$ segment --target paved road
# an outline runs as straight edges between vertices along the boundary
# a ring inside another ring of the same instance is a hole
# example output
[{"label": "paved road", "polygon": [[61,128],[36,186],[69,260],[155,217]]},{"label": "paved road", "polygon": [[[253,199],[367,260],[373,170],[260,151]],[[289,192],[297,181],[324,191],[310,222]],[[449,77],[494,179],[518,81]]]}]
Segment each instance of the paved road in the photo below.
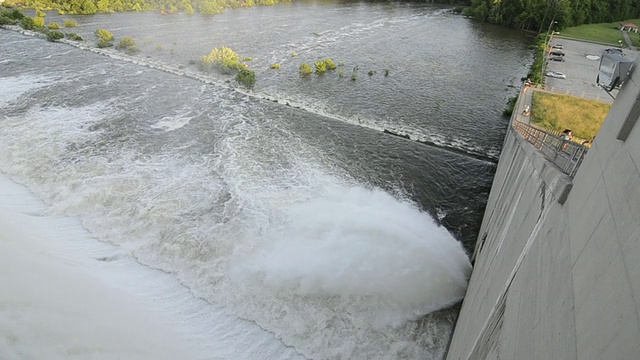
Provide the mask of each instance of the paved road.
[{"label": "paved road", "polygon": [[[585,56],[590,55],[600,56],[603,50],[612,46],[602,45],[553,37],[551,44],[562,44],[564,48],[561,51],[565,53],[565,62],[548,61],[548,63],[545,73],[552,71],[558,71],[566,74],[567,79],[560,79],[545,77],[546,89],[557,92],[567,92],[573,95],[603,101],[612,102],[613,100],[606,92],[596,85],[596,79],[598,72],[599,60],[590,60]],[[625,57],[635,60],[638,56],[639,52],[634,50],[624,49]],[[617,90],[614,90],[611,94],[616,95]]]}]

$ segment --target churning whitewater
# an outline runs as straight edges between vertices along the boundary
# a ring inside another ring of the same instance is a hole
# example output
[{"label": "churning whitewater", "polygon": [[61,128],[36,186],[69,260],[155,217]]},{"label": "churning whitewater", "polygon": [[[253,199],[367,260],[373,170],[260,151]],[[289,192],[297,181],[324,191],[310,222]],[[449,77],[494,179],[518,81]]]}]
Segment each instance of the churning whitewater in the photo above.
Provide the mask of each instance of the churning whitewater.
[{"label": "churning whitewater", "polygon": [[[81,337],[86,355],[125,349],[117,358],[128,359],[155,357],[137,345],[154,333],[167,348],[165,359],[176,352],[193,359],[442,359],[457,310],[449,307],[463,299],[471,266],[461,241],[471,247],[491,182],[492,164],[373,131],[380,123],[452,142],[463,138],[466,146],[493,157],[504,127],[497,108],[503,103],[502,93],[487,91],[475,98],[460,94],[471,72],[454,49],[442,45],[438,54],[427,53],[406,31],[428,32],[446,28],[441,22],[463,27],[462,35],[447,38],[448,44],[491,42],[472,51],[485,57],[484,65],[526,48],[522,39],[497,39],[490,29],[468,27],[464,19],[424,5],[399,5],[397,10],[375,3],[350,8],[347,4],[297,4],[224,14],[212,19],[179,15],[154,19],[176,23],[135,30],[128,25],[155,14],[118,14],[79,18],[78,33],[90,36],[97,26],[113,24],[114,31],[140,31],[140,38],[165,30],[176,46],[176,55],[143,52],[142,57],[157,57],[178,69],[186,64],[189,51],[207,52],[219,44],[208,44],[210,37],[233,36],[234,47],[243,44],[266,55],[255,54],[255,63],[264,65],[254,95],[144,66],[0,29],[0,173],[3,189],[9,189],[9,179],[30,189],[4,192],[0,218],[24,225],[1,233],[2,249],[33,260],[35,269],[51,268],[51,283],[69,276],[69,294],[52,296],[61,315],[80,309],[91,315],[83,288],[89,281],[101,293],[111,294],[139,317],[120,317],[117,307],[95,300],[107,330],[120,325],[141,330],[120,344],[116,337]],[[0,325],[0,356],[28,350],[35,356],[55,359],[46,340],[29,335],[40,310],[48,306],[45,297],[33,304],[20,293],[42,294],[43,282],[16,282],[9,268],[3,267],[0,280],[12,287],[13,314],[29,321]],[[354,82],[335,82],[329,75],[300,80],[291,50],[309,61],[332,52],[359,59],[383,58],[391,69],[390,77],[374,76]],[[68,316],[50,322],[69,329],[83,328],[85,316]],[[75,347],[73,331],[55,340],[58,355]],[[282,34],[281,44],[264,45],[263,26]],[[440,57],[456,56],[446,63],[461,68],[444,77]],[[374,37],[405,50],[364,46]],[[256,31],[230,32],[239,17]],[[289,100],[322,110],[315,113],[282,104]],[[36,210],[19,206],[33,196],[42,201]],[[282,57],[281,76],[265,66]],[[32,278],[35,273],[16,260],[11,264]],[[30,253],[15,243],[20,236],[30,240]],[[486,105],[481,117],[473,118],[474,108]],[[413,62],[420,71],[408,72],[406,61]],[[293,76],[284,74],[286,66],[295,66]],[[508,66],[523,68],[519,57]],[[281,14],[291,21],[283,29]],[[276,103],[259,97],[284,99]],[[54,331],[43,324],[42,333]]]},{"label": "churning whitewater", "polygon": [[301,159],[308,150],[292,139],[268,157],[259,156],[266,148],[251,148],[251,142],[269,141],[250,121],[237,120],[233,110],[220,114],[214,127],[216,150],[202,154],[189,154],[197,139],[188,141],[167,137],[155,143],[153,139],[181,127],[165,125],[162,133],[157,133],[158,124],[184,123],[187,115],[198,119],[198,115],[178,114],[142,123],[115,125],[122,112],[112,108],[121,101],[136,109],[149,99],[139,93],[130,101],[128,95],[71,107],[58,104],[69,96],[55,90],[58,85],[73,79],[51,74],[40,77],[19,76],[2,78],[0,100],[5,111],[0,125],[2,172],[29,187],[50,205],[49,214],[79,216],[98,239],[120,245],[121,252],[133,255],[144,264],[175,274],[196,296],[221,305],[242,318],[252,320],[309,358],[386,358],[390,352],[409,359],[426,351],[411,343],[405,323],[462,299],[471,266],[461,245],[444,229],[409,201],[394,197],[379,189],[367,189],[317,163],[311,166]]}]

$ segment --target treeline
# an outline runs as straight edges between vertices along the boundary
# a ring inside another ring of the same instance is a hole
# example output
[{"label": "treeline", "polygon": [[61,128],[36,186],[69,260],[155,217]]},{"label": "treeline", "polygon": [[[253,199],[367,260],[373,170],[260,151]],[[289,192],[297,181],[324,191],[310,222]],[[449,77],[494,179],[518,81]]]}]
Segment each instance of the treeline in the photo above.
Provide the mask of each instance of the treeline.
[{"label": "treeline", "polygon": [[185,12],[191,14],[198,12],[205,15],[210,15],[222,13],[226,9],[245,7],[252,7],[258,5],[271,5],[289,0],[12,0],[6,0],[4,4],[12,6],[20,6],[42,10],[55,10],[62,14],[85,14],[106,13],[128,11],[161,11],[165,13]]},{"label": "treeline", "polygon": [[593,23],[607,23],[640,17],[640,0],[503,0],[499,1],[493,0],[470,0],[470,7],[465,10],[464,14],[484,21],[526,30],[541,31],[546,31],[554,21],[558,21],[553,29],[558,30],[563,28]]}]

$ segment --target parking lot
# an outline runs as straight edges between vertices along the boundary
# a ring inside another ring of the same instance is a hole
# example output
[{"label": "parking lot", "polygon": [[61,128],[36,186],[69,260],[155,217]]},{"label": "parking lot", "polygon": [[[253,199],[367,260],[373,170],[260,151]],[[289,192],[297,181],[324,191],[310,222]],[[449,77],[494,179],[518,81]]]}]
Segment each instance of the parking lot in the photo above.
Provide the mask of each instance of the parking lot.
[{"label": "parking lot", "polygon": [[[556,71],[564,73],[567,78],[561,79],[545,76],[545,88],[552,91],[561,92],[567,92],[572,95],[609,102],[614,101],[604,90],[596,85],[596,78],[598,74],[598,68],[600,60],[589,60],[586,55],[595,55],[600,57],[604,49],[611,48],[611,46],[602,45],[559,38],[554,36],[549,45],[562,44],[564,49],[551,49],[565,53],[565,62],[548,61],[549,55],[547,58],[548,63],[544,71],[545,74],[551,71]],[[623,49],[625,57],[634,60],[637,58],[639,52],[626,49]],[[613,90],[612,95],[616,96],[617,90]]]}]

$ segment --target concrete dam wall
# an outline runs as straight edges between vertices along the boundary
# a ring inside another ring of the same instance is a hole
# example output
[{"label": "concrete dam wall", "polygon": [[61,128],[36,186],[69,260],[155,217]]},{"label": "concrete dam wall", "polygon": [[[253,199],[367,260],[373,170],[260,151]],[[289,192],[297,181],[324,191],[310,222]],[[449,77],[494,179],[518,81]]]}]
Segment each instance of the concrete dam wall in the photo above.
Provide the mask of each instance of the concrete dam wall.
[{"label": "concrete dam wall", "polygon": [[640,124],[636,124],[640,113],[640,71],[636,71],[619,92],[609,115],[573,179],[566,175],[511,127],[507,133],[476,248],[474,269],[447,356],[447,360],[506,359],[522,360],[537,359],[640,359]]}]

